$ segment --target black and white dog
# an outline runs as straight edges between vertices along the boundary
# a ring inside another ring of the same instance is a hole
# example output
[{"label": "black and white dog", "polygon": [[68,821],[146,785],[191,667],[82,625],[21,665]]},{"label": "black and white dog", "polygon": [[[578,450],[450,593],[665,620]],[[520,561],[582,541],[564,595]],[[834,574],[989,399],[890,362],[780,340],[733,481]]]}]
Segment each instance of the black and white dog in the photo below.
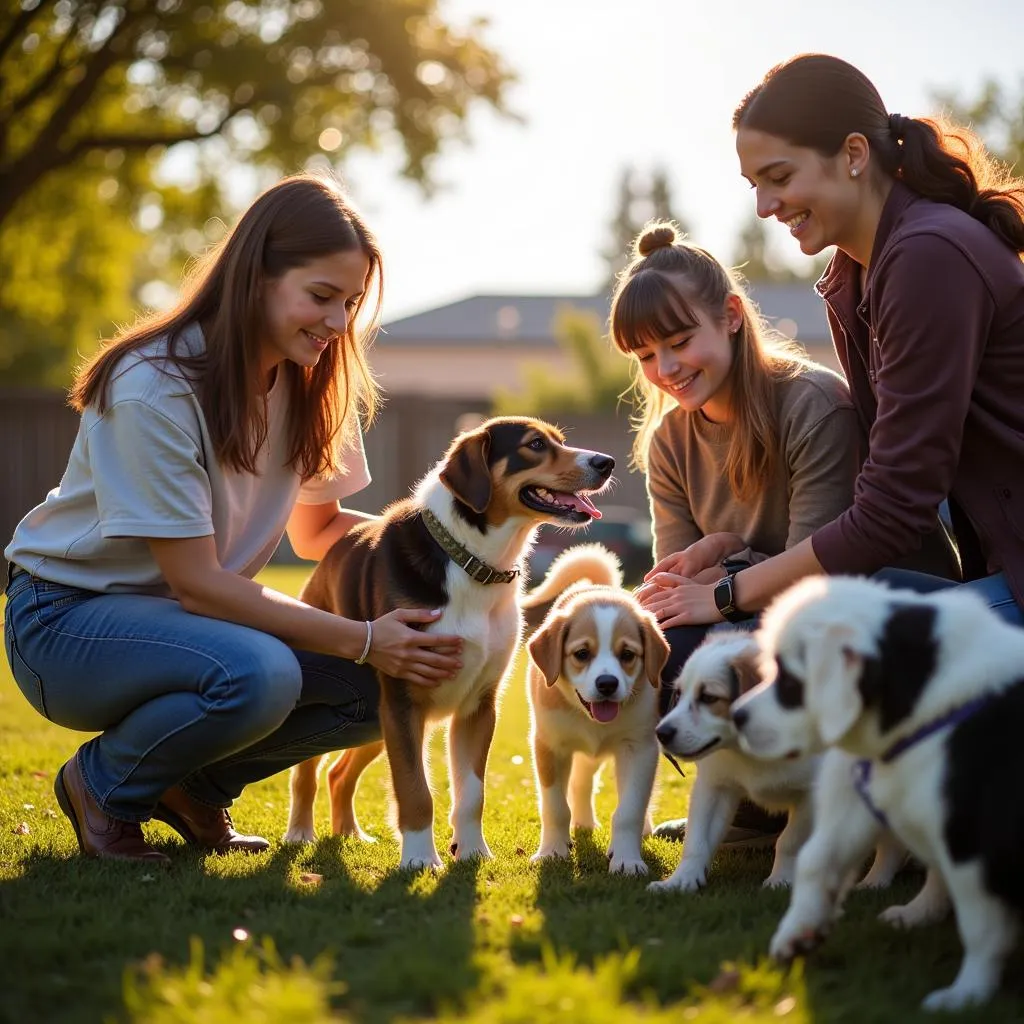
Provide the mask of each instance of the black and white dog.
[{"label": "black and white dog", "polygon": [[930,870],[924,888],[908,906],[892,908],[883,915],[893,923],[911,926],[941,917],[952,902],[965,955],[953,986],[932,992],[923,1002],[927,1010],[952,1010],[988,1000],[998,987],[1004,960],[1014,946],[1024,899],[1024,743],[1024,630],[1003,623],[978,597],[960,588],[925,595],[893,590],[866,579],[820,577],[801,582],[780,596],[765,614],[760,635],[765,681],[738,701],[732,710],[742,746],[754,755],[774,760],[834,745],[857,758],[854,787],[845,779],[833,780],[836,799],[820,801],[828,811],[815,821],[812,837],[800,852],[791,904],[771,942],[771,955],[785,960],[819,942],[837,913],[847,871],[865,855],[884,822]]}]

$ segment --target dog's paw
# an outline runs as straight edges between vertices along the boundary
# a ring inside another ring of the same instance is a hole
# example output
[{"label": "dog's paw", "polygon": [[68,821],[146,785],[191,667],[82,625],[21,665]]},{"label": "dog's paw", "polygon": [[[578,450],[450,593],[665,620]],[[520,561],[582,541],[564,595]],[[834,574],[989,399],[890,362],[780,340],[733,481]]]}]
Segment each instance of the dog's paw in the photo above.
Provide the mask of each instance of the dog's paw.
[{"label": "dog's paw", "polygon": [[652,882],[647,887],[648,891],[657,892],[677,891],[684,892],[697,892],[706,884],[706,877],[704,872],[697,873],[675,874],[666,879]]},{"label": "dog's paw", "polygon": [[575,819],[570,822],[570,830],[574,832],[577,830],[589,831],[593,831],[598,828],[598,824],[593,817],[589,816],[577,820]]},{"label": "dog's paw", "polygon": [[481,838],[479,840],[462,842],[455,840],[450,843],[449,851],[456,861],[465,861],[476,858],[483,860],[490,860],[494,858],[485,840]]},{"label": "dog's paw", "polygon": [[800,955],[805,954],[816,948],[825,939],[826,929],[809,924],[802,924],[798,922],[789,923],[784,920],[771,940],[769,947],[769,956],[777,962],[787,963]]},{"label": "dog's paw", "polygon": [[568,858],[571,846],[570,842],[564,841],[559,842],[554,842],[543,845],[537,851],[530,859],[532,863],[537,863],[547,859],[555,858],[562,859]]},{"label": "dog's paw", "polygon": [[649,868],[638,853],[618,855],[609,851],[609,873],[644,876],[649,873]]},{"label": "dog's paw", "polygon": [[315,839],[314,829],[311,827],[294,825],[289,827],[282,837],[282,842],[287,843],[313,843]]},{"label": "dog's paw", "polygon": [[922,1002],[921,1007],[928,1011],[955,1012],[987,1001],[993,993],[987,989],[982,989],[972,986],[955,984],[949,987],[933,991]]},{"label": "dog's paw", "polygon": [[426,869],[436,872],[440,872],[444,870],[444,865],[439,856],[435,853],[432,857],[421,855],[414,855],[407,857],[403,857],[399,865],[399,869],[405,871],[415,871]]},{"label": "dog's paw", "polygon": [[894,928],[901,929],[913,929],[934,923],[942,919],[945,913],[945,908],[934,905],[924,904],[915,904],[915,900],[907,904],[889,906],[878,915],[878,919]]},{"label": "dog's paw", "polygon": [[792,877],[790,873],[786,872],[773,872],[762,883],[762,888],[771,889],[788,888],[792,886]]}]

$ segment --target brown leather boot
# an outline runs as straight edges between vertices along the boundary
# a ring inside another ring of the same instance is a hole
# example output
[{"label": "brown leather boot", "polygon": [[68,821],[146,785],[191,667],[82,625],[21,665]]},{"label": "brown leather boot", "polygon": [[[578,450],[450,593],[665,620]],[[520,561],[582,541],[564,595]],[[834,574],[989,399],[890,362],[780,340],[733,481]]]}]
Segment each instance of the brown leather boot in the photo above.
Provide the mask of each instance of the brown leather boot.
[{"label": "brown leather boot", "polygon": [[61,767],[55,779],[54,790],[59,805],[72,824],[81,850],[85,855],[104,858],[139,860],[155,864],[169,863],[171,859],[145,842],[140,823],[117,820],[102,810],[87,789],[75,755]]},{"label": "brown leather boot", "polygon": [[236,850],[253,853],[265,851],[271,845],[263,837],[243,835],[237,832],[227,809],[208,806],[196,801],[179,786],[175,786],[165,792],[153,813],[154,819],[162,821],[179,833],[186,842],[219,853],[225,853]]}]

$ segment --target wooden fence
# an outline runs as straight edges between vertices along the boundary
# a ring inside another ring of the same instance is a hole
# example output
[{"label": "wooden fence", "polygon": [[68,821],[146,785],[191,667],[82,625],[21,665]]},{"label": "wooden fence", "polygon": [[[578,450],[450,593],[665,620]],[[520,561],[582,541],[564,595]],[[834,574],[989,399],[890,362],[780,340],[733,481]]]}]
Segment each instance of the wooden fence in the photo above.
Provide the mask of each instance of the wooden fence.
[{"label": "wooden fence", "polygon": [[[23,389],[0,389],[0,543],[5,546],[21,517],[41,500],[61,480],[78,425],[78,416],[66,406],[63,393]],[[374,481],[347,504],[366,512],[379,511],[385,504],[403,496],[445,451],[454,435],[474,417],[487,416],[490,403],[391,395],[366,437],[367,456]],[[630,438],[625,412],[617,416],[568,415],[551,418],[566,430],[570,444],[611,454],[617,461],[615,488],[603,503],[647,510],[642,476],[628,470]],[[290,552],[285,541],[278,558],[289,560]]]}]

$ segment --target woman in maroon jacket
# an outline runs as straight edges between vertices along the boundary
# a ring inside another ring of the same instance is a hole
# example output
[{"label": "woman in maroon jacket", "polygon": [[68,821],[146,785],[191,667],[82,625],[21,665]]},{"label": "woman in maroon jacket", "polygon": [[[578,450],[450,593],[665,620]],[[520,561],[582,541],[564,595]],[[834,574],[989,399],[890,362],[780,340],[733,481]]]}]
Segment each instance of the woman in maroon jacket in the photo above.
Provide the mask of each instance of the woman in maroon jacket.
[{"label": "woman in maroon jacket", "polygon": [[[1024,251],[1024,180],[1009,178],[969,132],[932,120],[889,114],[873,84],[855,68],[832,56],[807,54],[777,66],[742,101],[733,117],[741,171],[756,192],[757,214],[784,222],[804,253],[813,255],[832,245],[838,249],[817,288],[826,304],[833,338],[867,442],[852,508],[797,546],[712,585],[682,584],[688,620],[695,624],[737,618],[760,609],[791,582],[813,573],[872,575],[911,556],[932,533],[940,503],[948,502],[966,585],[979,590],[1004,619],[1024,625]],[[951,584],[937,578],[888,570],[890,583],[927,590]],[[681,587],[667,558],[648,575]]]}]

